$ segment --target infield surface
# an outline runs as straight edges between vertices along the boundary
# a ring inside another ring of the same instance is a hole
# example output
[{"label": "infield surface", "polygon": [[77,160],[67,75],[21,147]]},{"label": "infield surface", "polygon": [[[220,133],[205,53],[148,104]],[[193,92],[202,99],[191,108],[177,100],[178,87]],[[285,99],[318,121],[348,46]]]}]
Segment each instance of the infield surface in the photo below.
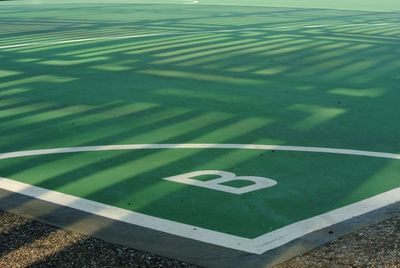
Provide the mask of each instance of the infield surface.
[{"label": "infield surface", "polygon": [[288,1],[160,1],[31,1],[0,2],[0,177],[0,188],[17,193],[135,225],[235,250],[259,255],[312,232],[400,201],[400,5],[398,1],[338,1],[331,3]]}]

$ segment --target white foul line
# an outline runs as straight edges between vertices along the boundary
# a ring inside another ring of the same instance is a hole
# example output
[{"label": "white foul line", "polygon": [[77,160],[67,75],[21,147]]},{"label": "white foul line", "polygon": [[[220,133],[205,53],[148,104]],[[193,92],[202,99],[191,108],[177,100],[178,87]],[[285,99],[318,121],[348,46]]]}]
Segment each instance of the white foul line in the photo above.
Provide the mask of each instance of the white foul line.
[{"label": "white foul line", "polygon": [[[3,189],[60,205],[76,209],[112,219],[196,240],[212,244],[256,254],[261,254],[310,233],[386,206],[400,201],[400,187],[338,209],[301,221],[289,225],[265,234],[253,239],[249,239],[163,219],[119,208],[77,197],[42,188],[0,177],[0,188]],[[393,159],[400,160],[400,154],[343,149],[313,147],[243,144],[129,144],[127,145],[116,145],[94,146],[47,149],[13,152],[0,154],[0,160],[21,157],[82,152],[129,150],[160,149],[236,149],[285,151],[315,153],[324,153]]]}]

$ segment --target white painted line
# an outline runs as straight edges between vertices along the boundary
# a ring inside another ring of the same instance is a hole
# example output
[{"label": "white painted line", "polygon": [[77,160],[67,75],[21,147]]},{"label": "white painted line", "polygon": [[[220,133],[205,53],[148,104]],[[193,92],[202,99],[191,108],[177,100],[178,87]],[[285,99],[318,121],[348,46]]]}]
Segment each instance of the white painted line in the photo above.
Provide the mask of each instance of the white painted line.
[{"label": "white painted line", "polygon": [[79,147],[73,147],[49,149],[34,150],[5,153],[0,153],[0,160],[5,159],[29,156],[55,154],[82,152],[105,151],[128,150],[159,149],[238,149],[261,150],[291,151],[302,152],[324,153],[338,154],[385,158],[400,160],[400,154],[366,151],[361,150],[341,149],[317,147],[290,146],[272,145],[242,144],[217,144],[211,143],[209,144],[138,144],[116,145],[91,146]]},{"label": "white painted line", "polygon": [[202,228],[163,219],[115,207],[89,200],[58,192],[45,189],[5,178],[0,177],[0,188],[16,193],[64,206],[112,219],[144,227],[193,239],[204,242],[244,251],[251,247],[252,240],[222,233]]},{"label": "white painted line", "polygon": [[394,189],[361,201],[311,218],[301,221],[295,223],[276,230],[253,239],[253,246],[252,250],[257,252],[259,254],[283,245],[293,240],[313,232],[330,226],[335,224],[367,213],[397,202],[400,202],[400,187]]},{"label": "white painted line", "polygon": [[[4,178],[0,178],[0,188],[13,192],[98,215],[152,229],[212,244],[256,254],[261,254],[310,233],[343,221],[372,211],[400,201],[400,188],[396,188],[367,199],[284,227],[260,236],[254,239],[250,239],[226,234],[193,226],[162,219],[84,199],[41,188]],[[117,145],[74,147],[13,152],[0,154],[0,160],[21,157],[69,153],[104,151],[158,149],[236,149],[285,151],[315,153],[324,153],[393,159],[400,160],[400,154],[344,149],[313,147],[271,145],[243,144],[129,144],[127,145]]]}]

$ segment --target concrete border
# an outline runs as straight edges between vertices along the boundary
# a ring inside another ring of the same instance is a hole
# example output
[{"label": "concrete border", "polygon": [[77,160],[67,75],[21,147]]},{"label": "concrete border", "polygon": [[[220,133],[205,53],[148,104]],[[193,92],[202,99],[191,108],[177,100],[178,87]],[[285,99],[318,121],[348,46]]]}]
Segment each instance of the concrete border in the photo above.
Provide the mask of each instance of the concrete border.
[{"label": "concrete border", "polygon": [[0,189],[0,209],[15,214],[83,234],[88,235],[113,243],[122,245],[179,260],[202,266],[219,268],[226,267],[250,267],[254,268],[269,267],[287,260],[363,227],[371,225],[392,217],[400,212],[400,202],[382,208],[309,234],[280,247],[260,255],[243,252],[185,238],[150,229],[125,223],[44,201]]}]

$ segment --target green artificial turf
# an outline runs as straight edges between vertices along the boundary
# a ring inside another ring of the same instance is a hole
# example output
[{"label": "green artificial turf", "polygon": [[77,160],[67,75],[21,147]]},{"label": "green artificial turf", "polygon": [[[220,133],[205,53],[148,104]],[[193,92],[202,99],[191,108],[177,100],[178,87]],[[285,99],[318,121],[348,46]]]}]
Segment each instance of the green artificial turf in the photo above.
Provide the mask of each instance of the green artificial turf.
[{"label": "green artificial turf", "polygon": [[[400,153],[400,115],[398,111],[400,95],[400,17],[398,12],[372,12],[400,10],[398,2],[329,1],[221,1],[202,1],[196,5],[183,5],[69,2],[50,1],[33,5],[27,1],[0,4],[0,152],[35,149],[97,145],[157,143],[228,143],[312,146]],[[162,150],[135,152],[89,153],[1,160],[0,175],[17,180],[143,213],[249,238],[398,187],[400,170],[399,160],[375,159],[365,157],[283,152],[277,153],[240,150]],[[163,177],[204,169],[214,169],[234,172],[239,175],[264,176],[278,180],[278,186],[239,196],[163,181]],[[270,5],[275,7],[226,6],[222,4]],[[183,1],[158,1],[168,3]]]}]

